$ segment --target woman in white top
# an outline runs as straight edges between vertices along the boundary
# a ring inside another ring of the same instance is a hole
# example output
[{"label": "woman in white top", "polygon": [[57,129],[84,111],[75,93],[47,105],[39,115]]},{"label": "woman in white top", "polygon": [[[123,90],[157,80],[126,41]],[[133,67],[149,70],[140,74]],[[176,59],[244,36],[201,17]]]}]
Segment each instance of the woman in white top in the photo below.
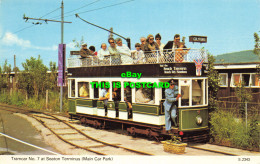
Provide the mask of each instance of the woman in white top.
[{"label": "woman in white top", "polygon": [[118,38],[115,40],[117,44],[117,48],[116,46],[118,52],[120,53],[122,64],[131,64],[133,63],[133,59],[131,57],[131,52],[129,48],[124,44],[122,44],[122,42],[121,38]]}]

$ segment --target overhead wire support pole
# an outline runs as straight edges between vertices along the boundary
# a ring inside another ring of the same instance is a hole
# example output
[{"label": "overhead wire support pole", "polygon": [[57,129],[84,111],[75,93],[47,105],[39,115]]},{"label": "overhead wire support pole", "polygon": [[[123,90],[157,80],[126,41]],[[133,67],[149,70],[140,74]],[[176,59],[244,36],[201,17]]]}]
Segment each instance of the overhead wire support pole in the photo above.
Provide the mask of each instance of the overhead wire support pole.
[{"label": "overhead wire support pole", "polygon": [[112,31],[99,26],[89,22],[80,17],[78,14],[75,14],[76,17],[81,19],[83,21],[89,24],[104,30],[114,34],[126,40],[128,44],[128,47],[131,48],[131,45],[130,38],[126,38]]},{"label": "overhead wire support pole", "polygon": [[[26,17],[24,14],[23,19],[25,19],[27,22],[30,18],[30,20],[36,20],[45,21],[47,23],[49,21],[53,22],[57,22],[61,23],[61,44],[63,44],[64,40],[63,42],[64,28],[64,23],[71,23],[73,22],[64,21],[64,7],[63,0],[62,0],[61,5],[61,21],[48,19],[34,18]],[[62,102],[63,94],[63,83],[60,87],[60,112],[62,112],[62,108],[63,104]],[[64,67],[64,62],[63,65]]]}]

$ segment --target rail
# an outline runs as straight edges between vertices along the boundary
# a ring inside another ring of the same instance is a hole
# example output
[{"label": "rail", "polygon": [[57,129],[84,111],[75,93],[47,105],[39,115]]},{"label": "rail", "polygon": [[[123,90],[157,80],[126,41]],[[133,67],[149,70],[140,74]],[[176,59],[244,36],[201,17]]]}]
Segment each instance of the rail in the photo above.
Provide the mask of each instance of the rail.
[{"label": "rail", "polygon": [[208,62],[208,59],[206,50],[202,49],[175,49],[173,50],[153,51],[149,52],[145,52],[143,55],[139,56],[136,55],[136,51],[134,50],[131,51],[131,57],[123,54],[116,56],[110,55],[106,56],[101,60],[96,57],[80,58],[80,56],[76,55],[71,56],[68,60],[68,68],[83,67],[101,66],[118,65],[148,64],[169,63],[193,62]]}]

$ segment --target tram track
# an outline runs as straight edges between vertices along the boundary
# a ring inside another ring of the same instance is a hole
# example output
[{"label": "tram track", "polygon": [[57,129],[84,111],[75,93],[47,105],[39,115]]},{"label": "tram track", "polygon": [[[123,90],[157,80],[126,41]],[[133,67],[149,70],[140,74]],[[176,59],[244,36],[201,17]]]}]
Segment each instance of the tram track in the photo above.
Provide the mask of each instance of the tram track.
[{"label": "tram track", "polygon": [[[33,111],[23,111],[22,113],[27,115],[33,118],[39,122],[46,128],[51,131],[54,135],[64,142],[69,144],[77,148],[83,149],[90,152],[94,153],[98,155],[109,155],[111,154],[104,153],[93,149],[105,148],[106,146],[112,152],[124,151],[125,156],[126,155],[154,155],[149,153],[132,149],[121,146],[117,144],[113,144],[102,141],[94,138],[88,135],[80,130],[76,128],[66,121],[62,120],[55,116],[51,114],[43,112],[36,111],[36,113],[33,113]],[[75,132],[69,134],[67,133],[58,133],[58,129],[52,128],[51,126],[56,124],[63,124],[62,129],[65,129],[74,131]],[[18,112],[10,109],[20,110],[18,111],[20,112],[21,108],[2,105],[0,105],[0,109],[6,110],[12,112]],[[76,144],[76,143],[72,141],[76,139],[71,138],[66,138],[63,136],[69,135],[71,134],[77,134],[79,139],[75,141],[81,144]],[[57,122],[53,124],[52,125],[47,123],[46,119],[52,120]],[[81,146],[83,143],[86,144],[86,141],[92,143],[92,146]],[[4,107],[5,109],[2,108]],[[10,108],[8,109],[5,108]],[[41,115],[46,115],[44,116]],[[96,144],[93,143],[98,143]]]},{"label": "tram track", "polygon": [[[5,105],[0,104],[0,109],[8,111],[15,113],[22,113],[32,117],[39,122],[61,140],[77,148],[83,149],[90,152],[94,153],[98,155],[110,155],[112,154],[103,153],[99,151],[93,150],[94,149],[102,148],[106,147],[110,147],[110,149],[114,149],[118,151],[120,148],[122,151],[126,151],[133,154],[130,155],[154,155],[149,153],[148,153],[128,148],[122,146],[118,146],[121,144],[113,144],[102,141],[92,137],[88,135],[81,130],[72,125],[76,123],[70,123],[72,122],[65,120],[67,119],[58,118],[58,117],[63,115],[52,115],[54,114],[39,111],[27,110],[25,110],[22,108]],[[188,144],[188,148],[194,149],[202,151],[209,152],[217,154],[232,156],[238,156],[240,155],[236,154],[228,152],[220,151],[213,148],[213,149],[204,148],[199,145],[193,145]],[[78,141],[76,142],[87,141],[96,142],[96,144],[94,144],[87,146],[83,146],[73,143],[74,140]],[[68,136],[71,135],[80,135],[83,137],[73,138],[65,138],[62,136]],[[57,131],[62,130],[71,130],[72,128],[73,132],[66,133],[60,133]],[[50,127],[52,126],[60,123],[65,125],[64,126],[56,127]],[[47,122],[46,120],[56,121],[49,124],[45,123]]]},{"label": "tram track", "polygon": [[219,154],[233,156],[239,156],[239,155],[231,153],[221,151],[210,149],[203,148],[196,146],[190,146],[188,145],[187,147],[194,149],[205,151]]}]

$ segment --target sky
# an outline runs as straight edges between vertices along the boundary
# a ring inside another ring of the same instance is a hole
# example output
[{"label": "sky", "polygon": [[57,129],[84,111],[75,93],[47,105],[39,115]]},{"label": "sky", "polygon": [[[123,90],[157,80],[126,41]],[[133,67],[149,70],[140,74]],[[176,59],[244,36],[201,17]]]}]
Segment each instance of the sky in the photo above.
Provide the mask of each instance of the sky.
[{"label": "sky", "polygon": [[[166,44],[168,41],[173,40],[174,35],[177,34],[186,37],[186,46],[192,48],[200,48],[204,47],[213,55],[253,49],[254,47],[254,39],[253,34],[260,31],[260,0],[160,0],[162,1],[154,0],[63,0],[64,4],[65,21],[70,21],[73,23],[64,23],[64,42],[67,46],[66,53],[68,59],[70,50],[80,50],[74,47],[73,39],[80,41],[83,36],[88,46],[93,45],[99,51],[101,43],[107,43],[108,36],[108,32],[88,24],[75,17],[76,12],[82,18],[90,22],[108,29],[112,27],[116,33],[131,39],[131,45],[132,49],[142,36],[146,37],[150,34],[156,35],[158,32],[162,37],[162,43]],[[14,65],[14,55],[16,55],[16,65],[23,70],[22,63],[32,57],[37,58],[39,54],[45,65],[48,66],[50,61],[58,63],[58,46],[61,42],[61,24],[56,22],[51,22],[34,25],[37,21],[29,20],[26,23],[23,17],[24,13],[27,17],[60,20],[61,12],[60,8],[61,4],[61,0],[46,0],[42,1],[30,0],[0,0],[0,65],[2,67],[6,59],[9,64]],[[208,36],[208,42],[203,44],[197,43],[190,43],[188,39],[190,35]]]}]

